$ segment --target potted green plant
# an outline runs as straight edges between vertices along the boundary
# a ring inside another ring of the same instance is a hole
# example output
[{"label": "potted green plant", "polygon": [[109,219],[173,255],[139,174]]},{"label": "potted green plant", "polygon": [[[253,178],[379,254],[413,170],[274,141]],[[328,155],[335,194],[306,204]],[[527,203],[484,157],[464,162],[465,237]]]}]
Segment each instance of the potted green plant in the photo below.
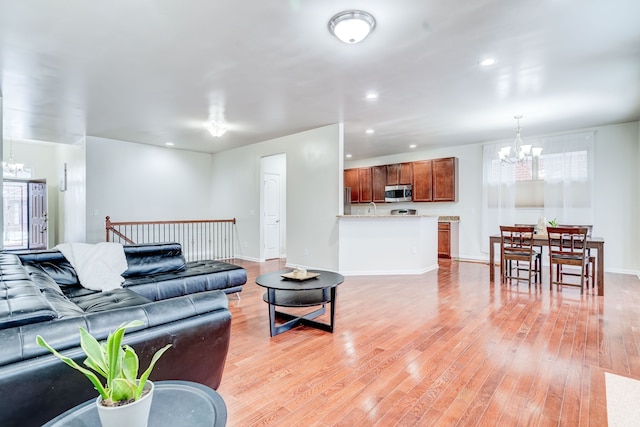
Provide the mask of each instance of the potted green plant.
[{"label": "potted green plant", "polygon": [[[153,393],[153,383],[148,378],[157,361],[172,344],[169,344],[158,350],[153,356],[148,367],[138,379],[139,361],[134,349],[127,345],[121,345],[126,328],[144,325],[143,321],[135,320],[121,325],[109,335],[106,341],[101,344],[83,328],[80,326],[80,345],[87,357],[83,363],[86,367],[81,366],[72,359],[61,354],[51,347],[39,334],[36,338],[37,344],[47,349],[65,363],[83,373],[90,381],[99,394],[96,400],[98,411],[103,427],[116,426],[146,426]],[[100,376],[107,380],[103,385]]]}]

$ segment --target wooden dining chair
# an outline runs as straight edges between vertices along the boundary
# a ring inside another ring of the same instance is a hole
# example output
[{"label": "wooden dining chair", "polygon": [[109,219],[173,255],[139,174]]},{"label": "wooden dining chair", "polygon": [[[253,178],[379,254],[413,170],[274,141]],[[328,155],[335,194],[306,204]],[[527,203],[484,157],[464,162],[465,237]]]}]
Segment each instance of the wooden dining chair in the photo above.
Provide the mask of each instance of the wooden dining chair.
[{"label": "wooden dining chair", "polygon": [[[593,288],[595,287],[596,267],[596,257],[591,253],[590,248],[586,248],[587,256],[589,260],[587,267],[587,277],[589,277],[591,281],[591,287]],[[557,225],[560,227],[583,227],[587,228],[587,239],[592,238],[592,225]],[[560,266],[560,274],[574,275],[578,276],[580,273],[567,272],[563,272]]]},{"label": "wooden dining chair", "polygon": [[[500,226],[501,236],[501,261],[502,283],[506,282],[507,279],[512,280],[528,280],[529,287],[534,276],[539,284],[541,281],[541,254],[533,249],[533,240],[534,226]],[[522,270],[528,273],[526,277],[521,277]]]},{"label": "wooden dining chair", "polygon": [[[549,254],[550,278],[550,291],[555,283],[559,289],[560,286],[575,286],[580,287],[582,294],[584,290],[584,283],[586,278],[588,284],[588,271],[589,259],[586,244],[588,231],[588,227],[547,227]],[[564,281],[564,275],[574,276],[579,275],[580,279],[579,283]],[[562,268],[566,266],[580,267],[580,273],[578,274],[567,272]],[[554,265],[556,274],[554,279]]]}]

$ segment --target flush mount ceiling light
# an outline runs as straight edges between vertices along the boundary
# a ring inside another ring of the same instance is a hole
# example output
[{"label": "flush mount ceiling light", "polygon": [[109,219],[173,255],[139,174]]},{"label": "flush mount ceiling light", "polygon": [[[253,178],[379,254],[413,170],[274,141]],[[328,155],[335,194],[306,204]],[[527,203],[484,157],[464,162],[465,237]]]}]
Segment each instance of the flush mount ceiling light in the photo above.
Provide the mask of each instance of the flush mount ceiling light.
[{"label": "flush mount ceiling light", "polygon": [[205,126],[209,131],[213,137],[220,137],[226,132],[226,128],[222,125],[218,123],[212,122],[211,123],[207,123]]},{"label": "flush mount ceiling light", "polygon": [[354,44],[359,42],[366,38],[371,31],[375,28],[376,22],[373,16],[366,12],[355,10],[341,12],[332,17],[328,24],[329,31],[346,44]]}]

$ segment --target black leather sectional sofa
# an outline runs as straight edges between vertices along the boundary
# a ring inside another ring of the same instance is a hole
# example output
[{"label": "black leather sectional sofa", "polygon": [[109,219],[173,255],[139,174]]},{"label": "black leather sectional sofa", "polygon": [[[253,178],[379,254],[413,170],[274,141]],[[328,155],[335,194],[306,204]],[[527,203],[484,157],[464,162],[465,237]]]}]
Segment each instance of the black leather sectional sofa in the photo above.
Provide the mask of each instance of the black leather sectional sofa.
[{"label": "black leather sectional sofa", "polygon": [[103,292],[87,290],[80,285],[74,270],[61,253],[55,250],[19,253],[0,253],[0,426],[39,426],[75,405],[97,396],[89,381],[82,375],[36,344],[35,337],[40,334],[57,350],[81,363],[85,358],[79,344],[78,329],[81,325],[100,340],[106,339],[108,333],[126,321],[140,318],[146,325],[126,331],[124,342],[135,348],[140,358],[142,367],[146,367],[155,351],[170,342],[174,346],[160,359],[151,375],[152,380],[178,379],[198,382],[216,388],[220,385],[229,344],[231,316],[225,292],[239,292],[246,281],[246,270],[235,265],[217,261],[185,262],[180,245],[172,243],[124,246],[128,269],[123,275],[126,279],[122,289]]}]

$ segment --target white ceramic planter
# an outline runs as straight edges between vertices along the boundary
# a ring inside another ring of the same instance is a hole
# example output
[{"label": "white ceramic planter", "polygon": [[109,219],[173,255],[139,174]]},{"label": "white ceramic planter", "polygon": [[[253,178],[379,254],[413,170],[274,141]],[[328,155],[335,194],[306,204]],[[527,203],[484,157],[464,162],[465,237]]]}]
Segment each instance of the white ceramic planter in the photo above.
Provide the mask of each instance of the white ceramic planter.
[{"label": "white ceramic planter", "polygon": [[123,406],[113,407],[102,406],[100,403],[101,396],[96,399],[96,404],[102,427],[120,427],[124,426],[131,427],[146,427],[148,422],[154,389],[154,384],[150,381],[146,382],[151,385],[151,391],[137,401]]}]

